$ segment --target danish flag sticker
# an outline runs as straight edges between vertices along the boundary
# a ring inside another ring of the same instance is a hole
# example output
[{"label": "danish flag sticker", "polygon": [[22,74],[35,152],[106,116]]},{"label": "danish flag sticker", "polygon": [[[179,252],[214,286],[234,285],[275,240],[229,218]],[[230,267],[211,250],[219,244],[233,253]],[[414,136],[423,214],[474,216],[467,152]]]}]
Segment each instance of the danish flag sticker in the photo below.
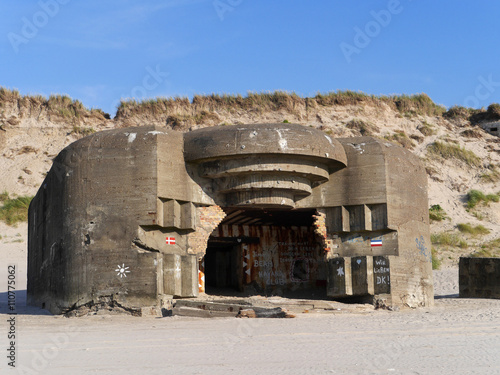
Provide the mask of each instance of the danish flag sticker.
[{"label": "danish flag sticker", "polygon": [[166,244],[172,245],[176,243],[175,238],[176,237],[166,237]]}]

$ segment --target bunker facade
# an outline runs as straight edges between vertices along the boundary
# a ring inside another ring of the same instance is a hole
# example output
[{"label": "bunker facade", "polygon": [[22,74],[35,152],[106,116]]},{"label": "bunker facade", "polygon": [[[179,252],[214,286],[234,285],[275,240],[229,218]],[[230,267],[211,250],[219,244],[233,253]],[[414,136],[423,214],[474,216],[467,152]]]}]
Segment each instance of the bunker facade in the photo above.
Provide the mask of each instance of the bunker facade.
[{"label": "bunker facade", "polygon": [[433,298],[426,173],[418,158],[402,148],[371,137],[335,139],[318,130],[296,124],[259,124],[206,128],[186,133],[150,126],[104,131],[86,137],[65,148],[57,157],[29,209],[28,262],[28,302],[58,314],[105,300],[126,309],[156,308],[168,297],[195,297],[204,292],[214,294],[240,293],[325,298],[344,300],[382,301],[389,306],[430,306]]}]

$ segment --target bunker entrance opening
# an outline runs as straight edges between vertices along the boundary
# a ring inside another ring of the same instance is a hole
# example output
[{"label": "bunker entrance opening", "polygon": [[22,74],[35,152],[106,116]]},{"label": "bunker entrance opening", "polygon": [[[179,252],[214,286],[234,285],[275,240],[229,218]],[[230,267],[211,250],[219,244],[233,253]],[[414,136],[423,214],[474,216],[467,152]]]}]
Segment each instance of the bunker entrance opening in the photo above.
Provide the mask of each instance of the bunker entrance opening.
[{"label": "bunker entrance opening", "polygon": [[213,232],[209,239],[204,260],[205,290],[206,294],[238,296],[261,295],[269,296],[274,295],[292,298],[326,298],[326,278],[327,269],[323,247],[315,232],[313,215],[317,212],[313,209],[298,210],[225,208],[226,217]]},{"label": "bunker entrance opening", "polygon": [[239,283],[237,268],[238,268],[238,247],[232,244],[223,243],[219,242],[209,241],[205,257],[205,287],[218,294],[224,294],[230,291],[239,291],[241,287]]}]

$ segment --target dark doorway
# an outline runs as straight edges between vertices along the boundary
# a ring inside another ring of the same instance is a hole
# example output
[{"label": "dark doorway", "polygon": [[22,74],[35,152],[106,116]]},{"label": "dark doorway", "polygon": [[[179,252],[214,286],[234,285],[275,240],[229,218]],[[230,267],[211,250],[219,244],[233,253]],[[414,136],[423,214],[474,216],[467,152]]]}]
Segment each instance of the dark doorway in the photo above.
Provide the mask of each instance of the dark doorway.
[{"label": "dark doorway", "polygon": [[213,241],[209,241],[205,257],[205,284],[207,293],[212,294],[225,294],[224,291],[234,291],[239,290],[240,284],[238,275],[239,267],[239,261],[238,246],[233,244],[223,243]]}]

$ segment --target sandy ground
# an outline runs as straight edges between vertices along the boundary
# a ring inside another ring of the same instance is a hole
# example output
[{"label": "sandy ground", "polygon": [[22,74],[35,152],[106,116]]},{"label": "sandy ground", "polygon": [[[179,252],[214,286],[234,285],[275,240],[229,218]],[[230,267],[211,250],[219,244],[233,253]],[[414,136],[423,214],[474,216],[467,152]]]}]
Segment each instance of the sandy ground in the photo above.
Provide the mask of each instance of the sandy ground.
[{"label": "sandy ground", "polygon": [[[300,314],[294,319],[241,319],[229,318],[203,319],[179,317],[159,318],[137,318],[120,315],[100,315],[71,319],[51,315],[42,310],[26,306],[26,244],[18,241],[17,233],[26,229],[22,226],[16,228],[2,227],[0,274],[0,340],[2,351],[0,358],[0,374],[7,374],[234,374],[500,374],[500,300],[458,299],[458,269],[452,267],[435,272],[436,299],[434,308],[401,311],[397,312],[375,311],[360,313],[344,313]],[[9,370],[7,354],[9,325],[7,312],[7,268],[9,264],[17,265],[16,322],[16,369]]]}]

